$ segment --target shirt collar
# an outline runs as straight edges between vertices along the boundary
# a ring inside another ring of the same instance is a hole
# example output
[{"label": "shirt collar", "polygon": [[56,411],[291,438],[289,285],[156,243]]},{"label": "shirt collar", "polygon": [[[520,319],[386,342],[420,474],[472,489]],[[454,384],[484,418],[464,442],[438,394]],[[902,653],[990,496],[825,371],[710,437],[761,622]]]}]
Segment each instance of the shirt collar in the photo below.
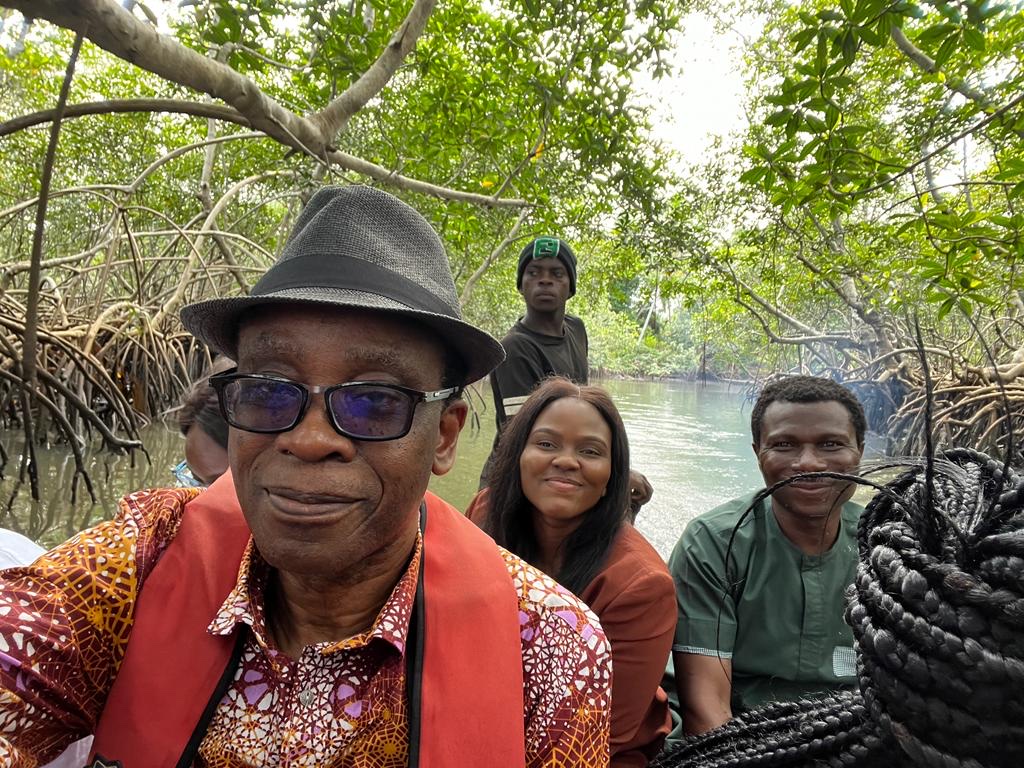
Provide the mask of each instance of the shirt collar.
[{"label": "shirt collar", "polygon": [[[229,635],[240,622],[249,625],[257,642],[268,649],[265,615],[265,592],[271,568],[262,557],[251,538],[243,555],[235,585],[222,604],[206,630],[214,635]],[[333,643],[320,643],[317,648],[323,654],[364,646],[374,639],[384,640],[402,654],[405,650],[410,620],[413,611],[422,555],[422,534],[418,532],[413,553],[408,565],[385,602],[370,628],[358,635]]]}]

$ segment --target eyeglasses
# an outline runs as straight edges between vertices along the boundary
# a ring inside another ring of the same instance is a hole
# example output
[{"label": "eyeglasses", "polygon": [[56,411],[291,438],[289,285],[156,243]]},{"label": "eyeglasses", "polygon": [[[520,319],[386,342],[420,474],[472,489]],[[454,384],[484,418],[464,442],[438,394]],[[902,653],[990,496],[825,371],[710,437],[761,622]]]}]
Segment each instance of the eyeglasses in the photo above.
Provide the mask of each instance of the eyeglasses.
[{"label": "eyeglasses", "polygon": [[235,369],[212,376],[209,381],[217,393],[223,417],[233,427],[254,433],[281,433],[295,428],[305,415],[312,394],[323,394],[329,421],[337,432],[349,438],[367,441],[386,441],[404,437],[410,430],[416,407],[419,403],[443,400],[457,394],[461,388],[457,387],[425,392],[389,383],[356,381],[329,386],[309,386],[283,378],[260,374],[241,374]]},{"label": "eyeglasses", "polygon": [[193,487],[201,488],[206,487],[204,483],[197,478],[195,476],[185,460],[182,460],[171,470],[176,479],[178,486],[186,488]]}]

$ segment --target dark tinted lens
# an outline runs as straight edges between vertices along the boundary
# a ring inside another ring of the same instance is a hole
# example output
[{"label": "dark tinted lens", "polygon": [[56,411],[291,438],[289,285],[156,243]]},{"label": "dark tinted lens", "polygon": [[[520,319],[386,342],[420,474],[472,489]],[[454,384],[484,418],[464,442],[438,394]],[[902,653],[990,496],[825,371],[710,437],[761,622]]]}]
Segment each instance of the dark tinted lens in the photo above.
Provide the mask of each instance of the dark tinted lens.
[{"label": "dark tinted lens", "polygon": [[412,398],[404,392],[381,385],[355,385],[334,390],[331,394],[330,406],[337,424],[346,432],[355,437],[376,438],[380,439],[399,436],[408,429],[413,406]]},{"label": "dark tinted lens", "polygon": [[224,388],[224,399],[228,421],[238,428],[260,431],[285,430],[293,426],[299,415],[303,402],[303,392],[301,388],[291,383],[255,378],[241,378],[231,382]]}]

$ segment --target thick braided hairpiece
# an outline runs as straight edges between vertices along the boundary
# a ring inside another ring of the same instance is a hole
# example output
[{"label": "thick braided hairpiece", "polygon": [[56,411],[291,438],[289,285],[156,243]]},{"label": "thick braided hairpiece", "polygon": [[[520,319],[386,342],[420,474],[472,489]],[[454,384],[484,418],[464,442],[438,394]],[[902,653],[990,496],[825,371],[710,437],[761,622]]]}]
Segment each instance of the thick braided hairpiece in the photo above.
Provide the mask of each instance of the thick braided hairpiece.
[{"label": "thick braided hairpiece", "polygon": [[[708,734],[689,738],[657,761],[653,768],[750,768],[754,766],[852,766],[860,768],[1017,768],[1024,765],[1024,478],[1000,462],[972,450],[956,449],[903,473],[874,498],[863,513],[858,530],[859,565],[845,615],[855,635],[858,663],[858,690],[832,694],[816,700],[772,704],[744,714]],[[933,471],[946,464],[958,471]]]}]

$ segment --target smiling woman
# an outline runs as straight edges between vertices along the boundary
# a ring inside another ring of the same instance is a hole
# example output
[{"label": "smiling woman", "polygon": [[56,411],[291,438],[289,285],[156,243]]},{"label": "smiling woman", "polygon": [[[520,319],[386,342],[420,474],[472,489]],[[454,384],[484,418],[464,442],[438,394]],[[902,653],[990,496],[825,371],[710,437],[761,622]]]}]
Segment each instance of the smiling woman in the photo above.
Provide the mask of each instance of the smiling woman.
[{"label": "smiling woman", "polygon": [[491,486],[479,493],[466,513],[506,548],[550,574],[585,601],[598,616],[611,644],[613,663],[611,740],[611,767],[643,766],[657,753],[668,730],[666,697],[658,686],[668,656],[676,613],[673,583],[664,562],[644,537],[627,522],[629,487],[629,446],[621,417],[607,393],[599,387],[577,385],[559,376],[542,383],[508,424],[495,451]]}]

